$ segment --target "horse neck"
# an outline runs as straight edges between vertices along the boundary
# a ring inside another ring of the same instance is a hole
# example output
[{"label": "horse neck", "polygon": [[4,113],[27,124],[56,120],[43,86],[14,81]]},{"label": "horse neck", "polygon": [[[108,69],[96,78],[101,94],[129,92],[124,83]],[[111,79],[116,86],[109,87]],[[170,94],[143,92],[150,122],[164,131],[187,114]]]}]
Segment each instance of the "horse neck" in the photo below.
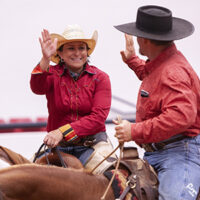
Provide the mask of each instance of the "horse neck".
[{"label": "horse neck", "polygon": [[[94,200],[99,200],[103,194],[109,182],[103,175],[93,175],[86,172],[82,170],[78,170],[66,168],[67,169],[56,167],[50,166],[46,166],[30,164],[26,164],[24,165],[18,165],[12,166],[4,170],[0,170],[0,189],[8,196],[17,196],[16,200],[30,200],[41,199],[56,200],[54,199],[64,200],[68,199],[72,200],[76,200],[81,198],[83,200],[93,199]],[[114,197],[111,191],[106,198],[106,200],[114,200]],[[19,187],[11,187],[17,183]],[[33,190],[35,191],[33,198],[32,196]],[[37,186],[37,190],[33,189]],[[50,190],[48,189],[53,187],[54,188]],[[20,184],[18,183],[20,179]]]}]

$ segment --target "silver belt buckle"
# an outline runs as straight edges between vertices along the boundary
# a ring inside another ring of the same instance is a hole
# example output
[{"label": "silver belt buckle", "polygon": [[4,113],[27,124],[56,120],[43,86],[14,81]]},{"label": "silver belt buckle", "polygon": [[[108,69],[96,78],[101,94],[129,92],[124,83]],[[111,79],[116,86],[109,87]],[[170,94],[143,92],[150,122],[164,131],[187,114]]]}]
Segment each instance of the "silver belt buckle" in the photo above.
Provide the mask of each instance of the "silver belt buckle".
[{"label": "silver belt buckle", "polygon": [[158,150],[155,145],[155,143],[151,143],[151,144],[155,151],[156,150],[157,151]]}]

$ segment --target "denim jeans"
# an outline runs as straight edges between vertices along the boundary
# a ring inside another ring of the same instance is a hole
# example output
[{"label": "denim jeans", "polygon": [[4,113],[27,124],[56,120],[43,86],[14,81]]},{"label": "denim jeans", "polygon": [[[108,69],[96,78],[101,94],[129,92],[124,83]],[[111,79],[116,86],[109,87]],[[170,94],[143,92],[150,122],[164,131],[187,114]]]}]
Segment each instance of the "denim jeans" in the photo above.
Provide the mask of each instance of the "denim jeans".
[{"label": "denim jeans", "polygon": [[186,138],[180,141],[169,144],[164,147],[164,149],[153,152],[145,152],[144,159],[148,161],[150,165],[152,165],[158,174],[159,184],[159,200],[195,200],[197,196],[200,186],[200,135],[193,138]]},{"label": "denim jeans", "polygon": [[94,149],[89,147],[81,146],[76,146],[62,147],[58,146],[58,149],[63,152],[66,153],[73,155],[79,159],[84,166],[85,164],[89,158],[92,153],[93,153]]}]

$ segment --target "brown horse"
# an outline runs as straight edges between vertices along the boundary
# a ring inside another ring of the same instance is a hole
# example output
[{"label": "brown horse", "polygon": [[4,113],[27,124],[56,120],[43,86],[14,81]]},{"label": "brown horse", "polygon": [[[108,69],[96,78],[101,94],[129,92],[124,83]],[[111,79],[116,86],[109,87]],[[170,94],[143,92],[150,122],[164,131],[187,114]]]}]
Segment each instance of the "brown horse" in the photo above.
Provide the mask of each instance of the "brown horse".
[{"label": "brown horse", "polygon": [[[5,147],[1,146],[0,147],[0,160],[4,161],[9,165],[4,165],[6,166],[20,164],[28,164],[32,163],[32,162],[21,155]],[[82,169],[83,167],[82,163],[72,155],[61,152],[60,153],[61,157],[62,157],[65,164],[69,167],[77,169]],[[53,151],[47,155],[49,163],[53,165],[60,166],[62,166],[61,163],[60,159],[58,155],[55,151]],[[46,157],[44,156],[36,160],[37,165],[38,164],[42,164],[46,165],[47,163]]]},{"label": "brown horse", "polygon": [[[114,171],[112,167],[106,170],[104,174],[93,174],[83,169],[61,168],[62,167],[25,163],[27,164],[13,165],[0,171],[0,200],[43,200],[79,200],[77,199],[86,200],[100,200],[106,190],[109,183],[108,179],[110,179]],[[128,200],[137,200],[134,194],[141,200],[157,200],[157,179],[154,173],[150,169],[147,163],[138,158],[137,150],[128,149],[123,153],[122,164],[117,172],[116,177],[104,200],[113,200],[119,197],[120,195],[125,189],[128,177],[131,178],[135,186],[133,188],[123,199]],[[72,160],[70,162],[75,162],[79,160],[71,155]]]},{"label": "brown horse", "polygon": [[[5,147],[0,146],[0,160],[6,161],[11,167],[4,169],[0,170],[0,200],[37,200],[41,199],[45,200],[53,200],[57,199],[62,200],[67,199],[71,200],[75,200],[82,199],[100,199],[108,184],[108,179],[101,175],[93,175],[85,171],[81,163],[78,159],[71,155],[60,152],[63,159],[66,164],[69,168],[67,169],[61,168],[56,166],[61,166],[61,164],[57,154],[53,151],[52,153],[48,154],[48,159],[51,164],[56,165],[54,166],[43,166],[47,164],[45,156],[37,159],[35,165],[30,161],[19,154]],[[114,199],[113,195],[112,188],[106,198],[107,199]],[[90,191],[89,194],[85,191]]]},{"label": "brown horse", "polygon": [[[49,166],[33,164],[27,164],[23,165],[16,165],[0,170],[0,200],[56,200],[54,199],[61,200],[100,200],[107,187],[109,183],[108,179],[101,175],[97,175],[91,174],[85,171],[69,168],[64,168],[53,166]],[[114,195],[112,189],[110,188],[106,196],[105,200],[115,200]]]}]

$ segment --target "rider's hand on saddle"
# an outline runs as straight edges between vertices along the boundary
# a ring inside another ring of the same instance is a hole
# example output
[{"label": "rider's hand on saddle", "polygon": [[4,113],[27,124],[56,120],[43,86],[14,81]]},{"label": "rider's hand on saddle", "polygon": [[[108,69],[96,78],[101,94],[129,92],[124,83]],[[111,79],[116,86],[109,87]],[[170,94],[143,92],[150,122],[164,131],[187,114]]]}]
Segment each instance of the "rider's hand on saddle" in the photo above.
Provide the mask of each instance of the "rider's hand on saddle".
[{"label": "rider's hand on saddle", "polygon": [[48,133],[47,134],[44,139],[43,141],[45,145],[46,144],[48,147],[52,148],[56,147],[63,138],[63,134],[62,133],[59,129],[55,129],[57,130],[54,130]]},{"label": "rider's hand on saddle", "polygon": [[117,120],[113,120],[113,123],[116,124],[115,131],[116,131],[115,136],[118,139],[119,143],[131,141],[132,140],[131,131],[131,124],[130,122],[126,120],[122,120],[122,121],[120,124]]}]

